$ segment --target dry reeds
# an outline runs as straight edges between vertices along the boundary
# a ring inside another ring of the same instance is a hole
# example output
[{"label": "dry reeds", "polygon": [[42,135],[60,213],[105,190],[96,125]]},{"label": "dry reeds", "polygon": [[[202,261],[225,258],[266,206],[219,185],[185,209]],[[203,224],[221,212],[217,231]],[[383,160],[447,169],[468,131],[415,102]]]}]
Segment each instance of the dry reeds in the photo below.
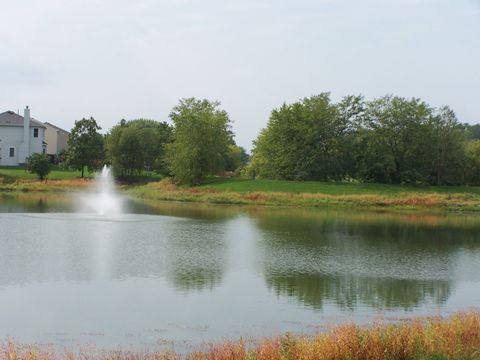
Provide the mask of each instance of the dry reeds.
[{"label": "dry reeds", "polygon": [[135,197],[153,200],[180,201],[228,204],[269,205],[292,206],[321,207],[332,205],[346,207],[416,209],[444,209],[478,211],[480,207],[480,196],[469,194],[411,193],[383,194],[340,194],[306,193],[274,192],[259,191],[243,192],[213,189],[209,187],[195,187],[191,188],[177,186],[167,180],[142,186],[126,188],[126,192]]},{"label": "dry reeds", "polygon": [[143,360],[264,360],[338,360],[342,359],[357,360],[471,360],[480,359],[480,313],[474,311],[456,314],[448,318],[422,318],[399,324],[377,324],[367,327],[362,327],[355,325],[346,325],[333,328],[329,331],[312,336],[296,336],[289,333],[278,337],[263,339],[249,345],[242,339],[237,342],[227,342],[210,346],[183,356],[173,353],[140,353],[117,351],[109,352],[81,351],[77,354],[70,352],[57,354],[50,349],[43,350],[34,346],[18,346],[10,342],[2,345],[0,349],[0,358],[11,360],[67,359],[71,360],[80,359]]}]

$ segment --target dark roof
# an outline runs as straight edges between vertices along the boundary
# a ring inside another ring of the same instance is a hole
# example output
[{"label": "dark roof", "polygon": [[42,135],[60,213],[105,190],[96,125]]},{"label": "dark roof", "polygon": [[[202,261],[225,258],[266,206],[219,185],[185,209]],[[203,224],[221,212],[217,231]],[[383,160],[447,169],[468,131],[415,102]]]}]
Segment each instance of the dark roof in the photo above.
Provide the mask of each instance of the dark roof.
[{"label": "dark roof", "polygon": [[69,133],[69,132],[61,128],[59,128],[59,127],[48,122],[43,123],[48,126],[52,127],[60,131],[62,131],[68,133]]},{"label": "dark roof", "polygon": [[[24,117],[15,113],[16,112],[10,111],[5,111],[7,112],[0,113],[0,126],[12,126],[23,127],[24,123]],[[41,122],[33,118],[30,118],[30,127],[40,127],[45,128],[45,125]]]}]

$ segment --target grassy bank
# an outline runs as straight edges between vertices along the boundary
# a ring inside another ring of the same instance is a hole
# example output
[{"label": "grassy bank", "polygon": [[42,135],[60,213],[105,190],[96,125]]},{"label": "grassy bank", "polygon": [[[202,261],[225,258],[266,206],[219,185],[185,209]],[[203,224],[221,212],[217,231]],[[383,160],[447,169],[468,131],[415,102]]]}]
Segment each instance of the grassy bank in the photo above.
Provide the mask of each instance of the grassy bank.
[{"label": "grassy bank", "polygon": [[124,187],[125,192],[134,197],[153,200],[200,202],[223,204],[237,204],[283,206],[318,207],[332,206],[370,208],[374,209],[381,208],[418,210],[480,211],[480,187],[413,187],[390,185],[366,184],[325,183],[317,182],[296,182],[265,180],[230,180],[217,180],[198,187],[180,187],[167,180],[150,183],[145,185]]},{"label": "grassy bank", "polygon": [[[33,180],[37,179],[36,175],[28,172],[24,167],[10,167],[2,166],[0,169],[0,176],[5,181]],[[80,178],[82,172],[78,171],[74,171],[66,170],[62,169],[57,166],[53,166],[51,171],[48,176],[49,179],[54,180],[64,180]]]},{"label": "grassy bank", "polygon": [[88,178],[82,179],[81,180],[79,171],[69,171],[61,169],[55,166],[50,173],[47,180],[43,181],[39,181],[36,175],[28,172],[22,167],[0,167],[0,191],[7,192],[62,192],[82,189],[88,187],[90,183]]},{"label": "grassy bank", "polygon": [[67,352],[60,354],[53,350],[35,346],[20,346],[13,343],[5,343],[1,348],[1,357],[7,359],[72,359],[138,359],[177,360],[181,359],[196,360],[337,360],[341,359],[358,360],[455,360],[480,359],[480,314],[475,312],[457,314],[447,318],[438,318],[418,319],[400,324],[377,324],[367,327],[352,325],[340,326],[314,336],[306,336],[287,334],[278,337],[261,339],[257,341],[247,342],[241,339],[236,342],[228,342],[206,346],[202,349],[183,356],[173,353],[139,353],[120,351],[103,352],[92,350],[81,350],[77,353]]},{"label": "grassy bank", "polygon": [[[132,197],[154,201],[176,201],[221,204],[316,207],[325,207],[329,206],[353,208],[447,211],[480,211],[480,187],[454,186],[448,187],[387,185],[377,184],[309,182],[303,182],[268,180],[252,180],[217,178],[209,179],[203,186],[190,187],[178,186],[168,179],[160,180],[156,177],[150,175],[139,178],[133,185],[121,185],[121,190]],[[91,185],[90,179],[80,179],[80,172],[54,169],[49,176],[47,181],[39,181],[31,174],[20,168],[5,168],[0,168],[0,191],[9,192],[61,192],[81,190]]]},{"label": "grassy bank", "polygon": [[[85,177],[81,179],[81,172],[76,170],[70,170],[62,169],[57,166],[53,166],[52,170],[48,175],[47,179],[42,181],[38,180],[36,175],[26,171],[24,167],[8,167],[4,166],[0,168],[0,192],[61,192],[76,191],[90,186],[96,173],[91,173],[85,172]],[[160,176],[152,172],[145,172],[140,176],[133,176],[123,180],[131,183],[144,184],[152,181],[156,181],[160,180]]]},{"label": "grassy bank", "polygon": [[76,191],[88,188],[92,183],[90,179],[84,179],[76,178],[60,180],[62,179],[49,179],[45,181],[17,179],[10,181],[3,181],[0,176],[0,192],[43,192],[67,192]]},{"label": "grassy bank", "polygon": [[302,193],[319,193],[331,195],[362,195],[375,194],[396,195],[404,193],[418,193],[425,194],[440,193],[444,194],[467,193],[480,195],[480,187],[456,186],[424,186],[379,184],[369,183],[328,182],[306,181],[260,180],[255,180],[232,178],[211,178],[206,181],[202,187],[225,191],[231,191],[244,193],[249,192],[262,192],[293,193],[297,194]]}]

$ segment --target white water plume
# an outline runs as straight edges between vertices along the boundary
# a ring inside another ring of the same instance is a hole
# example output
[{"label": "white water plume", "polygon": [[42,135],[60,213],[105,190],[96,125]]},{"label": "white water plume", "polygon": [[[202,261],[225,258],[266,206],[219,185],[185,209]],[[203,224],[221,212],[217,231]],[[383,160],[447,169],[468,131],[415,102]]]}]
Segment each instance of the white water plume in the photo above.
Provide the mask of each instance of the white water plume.
[{"label": "white water plume", "polygon": [[115,192],[115,185],[110,168],[105,165],[100,174],[96,175],[94,188],[85,194],[80,196],[80,202],[81,206],[78,212],[87,213],[94,213],[103,216],[112,216],[122,214],[123,202],[122,198]]}]

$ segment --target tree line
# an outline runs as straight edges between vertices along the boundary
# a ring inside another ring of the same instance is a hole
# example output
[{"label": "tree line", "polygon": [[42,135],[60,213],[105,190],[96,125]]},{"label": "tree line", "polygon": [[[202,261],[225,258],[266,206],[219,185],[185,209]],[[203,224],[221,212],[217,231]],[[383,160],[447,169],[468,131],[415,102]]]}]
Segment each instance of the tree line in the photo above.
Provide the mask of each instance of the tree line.
[{"label": "tree line", "polygon": [[331,101],[329,93],[322,93],[273,110],[267,125],[260,133],[255,142],[250,166],[259,175],[266,178],[291,180],[356,181],[395,184],[422,184],[439,185],[480,184],[480,154],[479,125],[470,126],[459,122],[454,112],[447,106],[436,108],[419,99],[408,99],[390,95],[367,102],[362,96],[347,96],[337,103]]},{"label": "tree line", "polygon": [[220,107],[220,102],[190,98],[180,100],[170,113],[171,124],[147,119],[121,120],[105,136],[99,133],[100,128],[93,118],[76,121],[68,139],[69,149],[65,156],[65,163],[75,169],[95,171],[106,163],[111,165],[116,175],[122,177],[140,175],[146,170],[173,177],[179,182],[191,185],[200,183],[209,175],[232,173],[271,179],[327,181],[353,181],[395,184],[480,185],[480,125],[460,124],[453,110],[446,106],[437,109],[416,98],[409,99],[389,95],[369,101],[360,96],[347,96],[335,103],[331,99],[329,93],[321,93],[290,104],[285,103],[272,111],[266,127],[258,135],[250,158],[246,151],[235,143],[228,113]]},{"label": "tree line", "polygon": [[93,118],[76,121],[68,140],[69,148],[65,157],[65,162],[69,166],[82,171],[87,167],[91,171],[95,171],[105,163],[111,165],[117,176],[126,178],[141,174],[147,170],[166,176],[171,176],[181,183],[192,185],[200,183],[209,175],[235,171],[246,165],[248,158],[246,151],[235,143],[230,119],[226,111],[221,109],[219,102],[189,98],[180,100],[169,115],[172,124],[146,119],[122,120],[104,136],[99,133],[100,128]]}]

